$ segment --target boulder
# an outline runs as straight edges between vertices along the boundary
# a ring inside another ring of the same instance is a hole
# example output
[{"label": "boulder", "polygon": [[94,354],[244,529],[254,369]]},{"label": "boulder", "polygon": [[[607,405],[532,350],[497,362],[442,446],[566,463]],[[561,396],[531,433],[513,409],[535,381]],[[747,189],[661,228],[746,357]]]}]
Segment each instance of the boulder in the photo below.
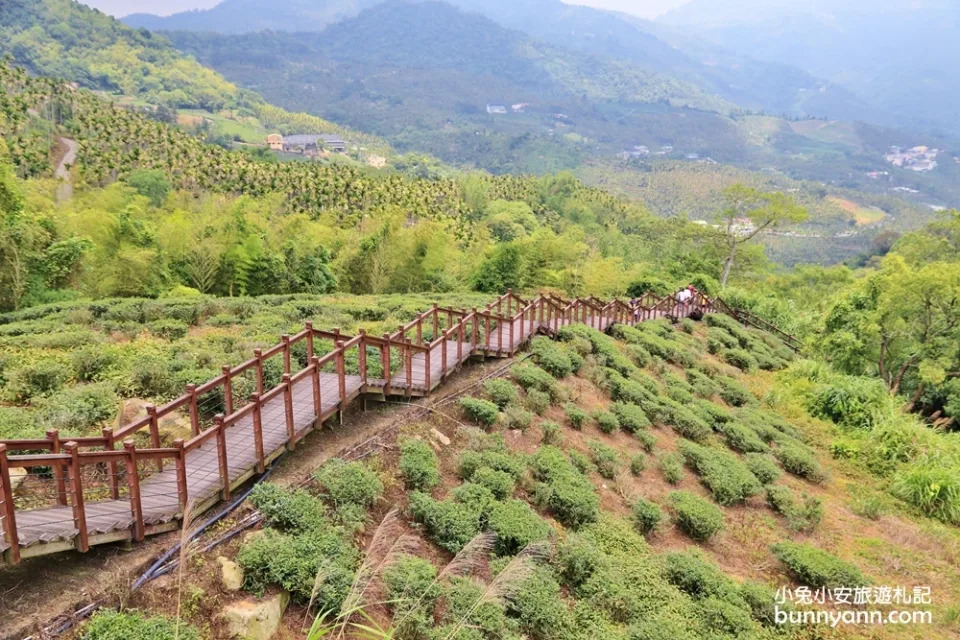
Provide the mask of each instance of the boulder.
[{"label": "boulder", "polygon": [[[180,411],[175,411],[158,418],[158,426],[161,437],[164,441],[171,441],[178,438],[190,439],[192,435],[189,417]],[[147,414],[146,407],[150,402],[140,398],[133,398],[123,402],[122,415],[122,424],[128,424],[146,416]]]},{"label": "boulder", "polygon": [[438,443],[444,446],[450,446],[451,442],[450,438],[435,428],[432,428],[430,433],[432,438]]},{"label": "boulder", "polygon": [[230,604],[223,609],[223,616],[226,620],[230,637],[248,640],[268,640],[274,636],[280,627],[283,615],[289,602],[289,594],[284,591],[275,595],[262,598],[249,598]]},{"label": "boulder", "polygon": [[12,491],[16,491],[21,484],[26,480],[29,471],[25,468],[19,467],[9,467],[9,473]]},{"label": "boulder", "polygon": [[220,566],[221,572],[221,584],[225,591],[237,591],[242,588],[244,580],[244,575],[243,571],[239,565],[231,560],[223,556],[219,556],[215,559]]}]

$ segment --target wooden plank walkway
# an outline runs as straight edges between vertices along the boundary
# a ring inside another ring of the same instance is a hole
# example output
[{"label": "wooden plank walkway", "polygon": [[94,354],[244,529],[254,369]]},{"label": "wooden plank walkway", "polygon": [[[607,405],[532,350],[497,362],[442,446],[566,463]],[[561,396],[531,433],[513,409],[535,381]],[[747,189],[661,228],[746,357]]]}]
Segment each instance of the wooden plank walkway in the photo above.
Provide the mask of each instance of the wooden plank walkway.
[{"label": "wooden plank walkway", "polygon": [[[68,444],[54,431],[45,440],[0,442],[0,531],[0,550],[8,563],[21,558],[69,549],[87,550],[90,545],[126,539],[140,540],[146,535],[176,528],[189,500],[195,510],[207,509],[255,474],[308,433],[363,394],[396,395],[427,395],[472,357],[510,357],[538,333],[552,335],[561,327],[580,322],[604,332],[615,323],[633,324],[678,313],[673,296],[631,306],[615,300],[608,303],[594,299],[568,301],[542,296],[528,302],[509,292],[478,312],[432,308],[391,336],[376,339],[363,333],[348,340],[338,332],[316,331],[309,324],[306,330],[236,367],[225,367],[223,376],[194,388],[166,406],[149,410],[148,417],[121,428],[116,434],[105,429],[103,438],[77,438]],[[59,504],[28,510],[16,509],[9,486],[9,467],[52,467]],[[160,447],[158,420],[177,411],[189,413],[194,437],[166,448]],[[218,389],[223,392],[228,415],[215,417],[214,426],[201,431],[197,397]],[[84,488],[84,465],[98,465],[112,480],[109,499],[85,500],[92,488]],[[231,380],[246,371],[256,372],[258,393],[245,405],[235,408]],[[263,391],[263,361],[282,356],[286,374],[280,386]],[[382,364],[394,362],[390,352],[402,354],[401,366],[389,365],[390,377],[368,378],[368,349],[380,350]],[[306,340],[310,365],[295,374],[291,371],[291,345]],[[313,357],[314,339],[333,339],[335,349],[321,357]],[[359,374],[348,374],[345,369],[345,352],[358,348]],[[710,299],[703,298],[681,310],[716,311]],[[131,438],[139,432],[151,438],[150,449],[138,449]],[[8,455],[7,450],[39,450],[50,454]],[[428,331],[437,338],[426,343],[421,336]],[[123,449],[115,451],[115,444],[123,441]],[[415,342],[406,335],[415,332]]]}]

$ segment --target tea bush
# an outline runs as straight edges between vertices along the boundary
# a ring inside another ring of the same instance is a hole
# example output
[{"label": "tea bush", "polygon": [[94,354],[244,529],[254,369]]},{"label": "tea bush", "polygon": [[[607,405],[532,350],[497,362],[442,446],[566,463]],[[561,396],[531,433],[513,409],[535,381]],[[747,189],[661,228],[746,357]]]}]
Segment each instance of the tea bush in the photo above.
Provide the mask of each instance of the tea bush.
[{"label": "tea bush", "polygon": [[500,378],[494,378],[484,382],[483,386],[486,393],[494,404],[500,409],[502,409],[518,400],[518,393],[516,387],[508,380]]},{"label": "tea bush", "polygon": [[567,403],[564,408],[566,416],[571,425],[571,427],[577,430],[582,430],[589,418],[587,412],[571,403]]},{"label": "tea bush", "polygon": [[659,524],[663,517],[663,513],[660,507],[654,503],[638,497],[633,503],[631,508],[634,522],[639,532],[645,535],[653,531]]},{"label": "tea bush", "polygon": [[631,457],[630,464],[630,470],[633,476],[638,476],[647,468],[647,461],[646,456],[642,453],[638,453]]},{"label": "tea bush", "polygon": [[83,434],[98,429],[104,421],[115,419],[120,409],[120,401],[111,384],[100,382],[64,388],[45,398],[38,400],[36,404],[42,423],[47,427],[61,430],[64,434]]},{"label": "tea bush", "polygon": [[479,424],[488,427],[492,426],[496,423],[499,413],[498,405],[489,401],[469,396],[464,396],[459,401],[460,405],[470,419]]},{"label": "tea bush", "polygon": [[521,500],[510,500],[494,503],[491,507],[488,520],[489,527],[497,534],[496,552],[500,555],[512,555],[518,552],[532,542],[549,537],[553,531],[550,525],[542,518],[525,502]]},{"label": "tea bush", "polygon": [[452,553],[456,553],[480,531],[482,514],[470,506],[450,500],[438,501],[418,490],[410,495],[409,509],[413,519],[423,525],[428,537],[442,548]]},{"label": "tea bush", "polygon": [[734,366],[747,373],[751,373],[757,369],[758,363],[755,357],[748,351],[741,349],[723,349],[720,353],[721,358],[726,362]]},{"label": "tea bush", "polygon": [[549,408],[551,404],[551,397],[545,392],[533,389],[528,392],[524,403],[527,409],[538,415],[543,415]]},{"label": "tea bush", "polygon": [[696,598],[718,597],[724,599],[737,600],[736,585],[725,573],[714,564],[705,558],[699,550],[695,548],[689,551],[667,553],[663,559],[663,569],[666,579],[682,591]]},{"label": "tea bush", "polygon": [[619,430],[620,426],[617,416],[612,412],[604,410],[598,410],[593,413],[593,417],[596,422],[599,429],[604,433],[609,434]]},{"label": "tea bush", "polygon": [[5,375],[7,382],[4,395],[8,401],[19,403],[25,403],[33,399],[40,398],[50,395],[62,387],[68,376],[64,365],[52,359],[42,359],[35,362],[24,364]]},{"label": "tea bush", "polygon": [[595,468],[590,458],[586,455],[576,450],[571,450],[569,456],[569,458],[574,467],[581,473],[586,474]]},{"label": "tea bush", "polygon": [[724,518],[723,513],[719,508],[700,497],[687,491],[674,491],[669,494],[669,500],[674,511],[677,525],[694,540],[707,541],[724,527]]},{"label": "tea bush", "polygon": [[501,414],[504,428],[509,429],[517,429],[524,431],[529,427],[533,419],[533,414],[529,411],[523,408],[516,406],[509,406]]},{"label": "tea bush", "polygon": [[542,434],[542,442],[545,444],[556,444],[561,438],[561,426],[555,422],[549,421],[544,421],[539,424]]},{"label": "tea bush", "polygon": [[561,388],[553,377],[545,370],[533,364],[525,363],[515,364],[511,369],[511,374],[514,380],[526,391],[533,389],[548,393],[552,399],[557,400],[561,397],[562,392]]},{"label": "tea bush", "polygon": [[250,495],[251,502],[260,511],[268,525],[293,534],[305,533],[328,524],[327,509],[321,501],[303,489],[290,489],[271,483],[262,483],[255,486]]},{"label": "tea bush", "polygon": [[400,441],[400,450],[399,469],[408,489],[423,491],[427,491],[439,484],[441,477],[435,452],[425,441],[410,438]]},{"label": "tea bush", "polygon": [[470,480],[478,469],[486,467],[508,473],[516,480],[522,476],[526,468],[526,461],[520,456],[498,449],[485,449],[481,451],[468,450],[462,453],[459,462],[458,475],[465,480]]},{"label": "tea bush", "polygon": [[72,370],[76,379],[81,382],[93,382],[98,380],[116,361],[114,354],[102,347],[85,347],[74,351],[70,354]]},{"label": "tea bush", "polygon": [[436,568],[428,561],[419,557],[407,554],[402,554],[392,563],[383,570],[382,578],[388,600],[393,602],[392,606],[395,611],[405,613],[409,610],[413,603],[419,600],[424,604],[428,605],[441,594],[439,585],[434,584],[437,573]]},{"label": "tea bush", "polygon": [[615,449],[603,443],[596,441],[590,441],[588,445],[592,462],[595,464],[598,471],[601,476],[608,479],[612,479],[616,477],[619,467],[619,455]]},{"label": "tea bush", "polygon": [[684,478],[683,461],[682,457],[679,453],[673,452],[668,454],[661,456],[658,461],[660,469],[665,479],[671,484],[678,484]]},{"label": "tea bush", "polygon": [[686,441],[681,441],[678,448],[688,465],[696,470],[702,483],[711,493],[714,499],[721,505],[729,505],[742,502],[751,496],[758,494],[762,490],[759,481],[737,457],[726,452]]},{"label": "tea bush", "polygon": [[809,448],[799,443],[787,443],[776,448],[773,453],[780,462],[785,470],[793,474],[817,483],[823,482],[827,476]]},{"label": "tea bush", "polygon": [[564,585],[570,588],[577,588],[589,579],[604,560],[603,554],[592,541],[588,538],[574,534],[569,536],[557,549],[555,562]]},{"label": "tea bush", "polygon": [[200,640],[201,636],[195,628],[188,624],[182,622],[178,625],[174,620],[161,616],[147,616],[135,611],[116,612],[106,607],[97,611],[83,626],[79,636],[83,640],[129,640],[135,638],[139,640],[169,640],[177,636],[182,640]]},{"label": "tea bush", "polygon": [[776,480],[782,475],[782,471],[775,461],[770,455],[758,453],[749,453],[745,455],[745,463],[753,475],[764,485],[770,484]]},{"label": "tea bush", "polygon": [[599,508],[599,500],[593,485],[581,472],[577,470],[562,451],[552,446],[542,446],[531,458],[530,462],[534,477],[538,482],[535,491],[535,500],[541,507],[550,509],[562,524],[575,528],[596,519]]},{"label": "tea bush", "polygon": [[347,462],[341,459],[332,459],[326,463],[314,474],[314,478],[318,481],[326,497],[337,506],[350,505],[357,505],[365,509],[373,506],[382,496],[384,489],[383,484],[378,475],[364,464],[360,462]]},{"label": "tea bush", "polygon": [[650,421],[640,406],[633,404],[620,402],[616,402],[611,406],[611,410],[617,419],[619,423],[620,428],[632,434],[648,429],[651,425]]},{"label": "tea bush", "polygon": [[568,350],[553,340],[545,336],[537,336],[530,342],[530,351],[538,365],[556,378],[565,378],[574,372],[575,368]]},{"label": "tea bush", "polygon": [[656,438],[650,431],[637,431],[634,435],[644,450],[649,453],[652,453],[656,444]]},{"label": "tea bush", "polygon": [[734,378],[727,376],[718,376],[714,379],[720,386],[720,396],[724,401],[733,406],[744,406],[752,402],[754,398],[747,388]]},{"label": "tea bush", "polygon": [[789,541],[784,541],[771,546],[772,552],[800,582],[813,588],[825,587],[829,588],[846,587],[852,588],[869,584],[869,581],[857,567],[843,561],[831,554],[808,544]]},{"label": "tea bush", "polygon": [[743,453],[765,453],[770,451],[770,447],[758,436],[755,430],[741,424],[735,423],[725,423],[717,429],[725,438],[727,444],[730,448]]},{"label": "tea bush", "polygon": [[498,500],[504,499],[512,495],[515,485],[515,478],[508,472],[483,466],[476,470],[470,478],[470,481],[485,487],[491,491]]},{"label": "tea bush", "polygon": [[818,526],[823,516],[823,505],[819,499],[805,494],[799,504],[794,498],[789,488],[779,485],[772,485],[767,488],[767,502],[774,510],[786,517],[790,528],[796,531],[810,532]]}]

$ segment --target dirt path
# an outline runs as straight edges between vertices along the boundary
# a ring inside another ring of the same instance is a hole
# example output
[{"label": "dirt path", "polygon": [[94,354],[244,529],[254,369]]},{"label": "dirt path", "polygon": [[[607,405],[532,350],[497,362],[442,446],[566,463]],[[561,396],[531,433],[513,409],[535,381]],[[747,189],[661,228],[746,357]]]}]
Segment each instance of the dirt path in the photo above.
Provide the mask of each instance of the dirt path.
[{"label": "dirt path", "polygon": [[67,148],[55,171],[55,176],[61,183],[57,190],[57,197],[58,201],[66,200],[72,197],[73,191],[72,177],[70,173],[70,168],[75,164],[78,150],[78,146],[77,142],[71,139],[62,137],[57,140]]}]

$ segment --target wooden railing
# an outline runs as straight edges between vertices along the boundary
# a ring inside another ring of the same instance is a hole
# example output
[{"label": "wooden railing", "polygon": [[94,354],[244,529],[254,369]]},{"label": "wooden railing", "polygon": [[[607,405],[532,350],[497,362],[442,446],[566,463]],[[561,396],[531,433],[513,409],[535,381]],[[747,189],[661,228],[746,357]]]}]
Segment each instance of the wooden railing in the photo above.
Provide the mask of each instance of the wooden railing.
[{"label": "wooden railing", "polygon": [[[547,293],[528,301],[509,291],[481,309],[456,309],[435,305],[393,332],[374,337],[361,329],[356,336],[316,329],[309,322],[297,335],[285,335],[270,349],[255,349],[252,358],[235,366],[222,365],[220,375],[199,385],[189,384],[182,395],[160,406],[146,405],[146,415],[116,429],[104,428],[99,436],[66,437],[51,429],[44,438],[0,441],[0,530],[6,543],[6,559],[17,563],[22,555],[9,467],[50,469],[51,498],[45,508],[63,508],[77,531],[72,546],[84,552],[90,545],[86,495],[94,495],[99,506],[103,500],[128,501],[131,521],[129,537],[140,541],[148,532],[143,507],[143,482],[152,487],[157,473],[169,474],[167,497],[176,496],[177,513],[170,518],[180,519],[189,500],[203,499],[212,504],[218,498],[229,499],[233,490],[254,473],[263,473],[268,464],[284,450],[293,449],[308,432],[345,408],[360,393],[391,395],[427,395],[469,356],[509,356],[538,331],[554,335],[564,326],[578,322],[603,330],[616,323],[633,324],[660,317],[683,317],[694,311],[728,313],[738,320],[772,332],[791,344],[795,339],[749,313],[730,308],[726,303],[699,294],[681,303],[674,297],[643,296],[633,305],[617,299],[608,302],[592,297],[569,300]],[[214,495],[191,495],[187,457],[202,449],[217,453],[207,476],[215,474],[216,482],[204,484]],[[241,423],[250,427],[253,462],[243,469],[231,461],[226,436]],[[278,405],[282,407],[284,435],[279,449],[268,450],[264,437],[265,409],[269,404],[275,421]],[[185,415],[191,436],[163,446],[160,424]],[[236,394],[237,382],[244,375],[254,390],[245,399]],[[280,360],[280,380],[269,379],[267,362]],[[307,410],[309,419],[298,428],[294,413]],[[296,404],[293,393],[307,384],[309,389]],[[354,369],[347,373],[347,356],[355,350]],[[334,384],[335,398],[331,400],[322,382]],[[316,353],[321,344],[325,353]]]}]

